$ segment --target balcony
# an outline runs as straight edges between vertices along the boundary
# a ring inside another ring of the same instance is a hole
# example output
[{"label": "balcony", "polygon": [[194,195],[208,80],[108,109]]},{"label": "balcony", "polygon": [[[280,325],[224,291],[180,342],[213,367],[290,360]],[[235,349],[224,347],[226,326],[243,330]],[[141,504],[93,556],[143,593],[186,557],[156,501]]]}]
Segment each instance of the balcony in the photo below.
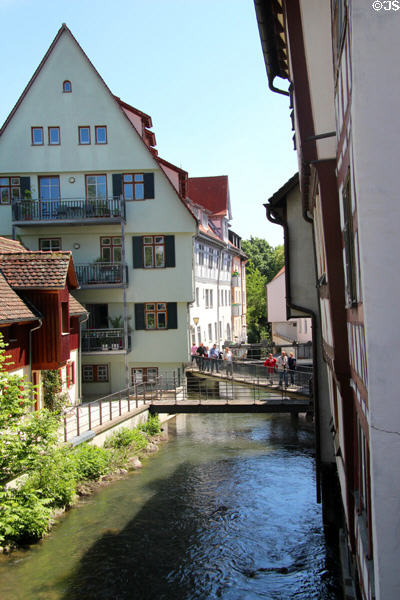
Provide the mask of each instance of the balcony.
[{"label": "balcony", "polygon": [[128,336],[128,347],[126,350],[125,346],[124,329],[87,329],[82,331],[82,353],[122,353],[129,352],[131,348],[131,336]]},{"label": "balcony", "polygon": [[77,276],[81,289],[106,288],[120,288],[127,287],[128,283],[128,274],[127,267],[120,263],[116,263],[106,262],[102,263],[85,264],[79,264],[75,265]]},{"label": "balcony", "polygon": [[47,224],[66,224],[71,225],[84,223],[86,225],[102,223],[119,223],[125,220],[125,204],[123,200],[119,198],[83,199],[67,199],[47,200],[18,200],[13,202],[12,211],[14,225],[33,226]]},{"label": "balcony", "polygon": [[233,317],[237,317],[241,316],[241,304],[232,304],[232,315]]},{"label": "balcony", "polygon": [[240,281],[240,277],[237,275],[232,275],[231,282],[232,287],[240,287],[241,283]]}]

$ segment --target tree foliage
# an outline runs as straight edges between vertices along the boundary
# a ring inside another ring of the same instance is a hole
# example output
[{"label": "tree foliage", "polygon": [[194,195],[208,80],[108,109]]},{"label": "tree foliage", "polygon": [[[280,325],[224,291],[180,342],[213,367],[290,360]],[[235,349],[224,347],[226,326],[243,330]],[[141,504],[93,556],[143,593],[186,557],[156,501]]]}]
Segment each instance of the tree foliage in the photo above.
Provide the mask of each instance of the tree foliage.
[{"label": "tree foliage", "polygon": [[267,308],[266,286],[284,265],[284,250],[282,245],[273,248],[266,240],[260,238],[252,237],[248,240],[242,240],[242,248],[249,258],[246,269],[247,307],[247,321],[248,341],[251,343],[256,343],[262,340],[270,340],[270,328],[268,323]]}]

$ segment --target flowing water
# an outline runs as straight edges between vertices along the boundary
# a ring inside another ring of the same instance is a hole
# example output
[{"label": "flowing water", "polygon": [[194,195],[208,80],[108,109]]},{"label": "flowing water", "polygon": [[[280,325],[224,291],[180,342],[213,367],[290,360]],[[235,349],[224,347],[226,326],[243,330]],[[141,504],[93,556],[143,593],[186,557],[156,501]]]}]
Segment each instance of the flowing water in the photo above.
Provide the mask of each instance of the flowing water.
[{"label": "flowing water", "polygon": [[206,600],[220,598],[224,600],[310,600],[332,600],[340,597],[332,552],[325,542],[322,524],[321,507],[315,503],[315,475],[312,425],[300,419],[297,424],[285,415],[181,415],[169,424],[169,442],[162,445],[159,453],[145,460],[143,469],[104,488],[64,516],[45,540],[27,551],[20,551],[0,560],[0,600]]}]

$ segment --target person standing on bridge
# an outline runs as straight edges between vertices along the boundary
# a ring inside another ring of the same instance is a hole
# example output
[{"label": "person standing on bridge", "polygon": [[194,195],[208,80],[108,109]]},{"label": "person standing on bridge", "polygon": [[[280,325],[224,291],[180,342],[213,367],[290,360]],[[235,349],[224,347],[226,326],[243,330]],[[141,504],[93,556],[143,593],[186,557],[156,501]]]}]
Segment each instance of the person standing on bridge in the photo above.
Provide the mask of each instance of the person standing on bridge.
[{"label": "person standing on bridge", "polygon": [[196,352],[197,362],[198,368],[199,370],[203,370],[204,366],[204,360],[205,348],[202,342],[201,342]]},{"label": "person standing on bridge", "polygon": [[213,373],[215,367],[216,372],[218,373],[219,371],[219,351],[217,348],[216,344],[214,344],[209,353],[210,363],[211,369],[211,373]]},{"label": "person standing on bridge", "polygon": [[196,359],[197,345],[194,343],[191,348],[191,363],[193,363]]},{"label": "person standing on bridge", "polygon": [[270,353],[266,359],[264,363],[264,365],[267,369],[268,377],[269,375],[269,379],[271,386],[273,383],[273,373],[275,372],[276,364],[276,360],[272,353]]},{"label": "person standing on bridge", "polygon": [[229,347],[226,347],[225,350],[224,358],[227,376],[231,375],[232,378],[233,376],[233,366],[232,359],[233,361],[232,353]]},{"label": "person standing on bridge", "polygon": [[279,386],[281,387],[284,381],[284,387],[288,387],[288,358],[285,351],[282,350],[281,355],[278,357],[277,361],[277,365],[279,373]]},{"label": "person standing on bridge", "polygon": [[296,367],[296,359],[293,352],[290,352],[288,360],[288,365],[290,377],[291,385],[294,385],[294,379]]}]

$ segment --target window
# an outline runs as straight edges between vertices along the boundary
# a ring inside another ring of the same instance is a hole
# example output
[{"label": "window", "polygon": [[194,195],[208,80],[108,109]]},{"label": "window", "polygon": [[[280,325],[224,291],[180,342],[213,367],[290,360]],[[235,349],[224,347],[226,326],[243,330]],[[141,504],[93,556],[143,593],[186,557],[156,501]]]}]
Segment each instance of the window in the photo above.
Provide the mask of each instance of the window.
[{"label": "window", "polygon": [[210,301],[210,305],[209,303],[210,308],[213,308],[213,291],[214,290],[210,289],[209,293]]},{"label": "window", "polygon": [[65,80],[63,83],[63,92],[66,93],[71,93],[72,91],[72,86],[70,81],[69,80]]},{"label": "window", "polygon": [[350,177],[350,171],[344,185],[342,194],[344,229],[343,227],[344,249],[345,286],[346,302],[347,309],[357,303],[357,277],[356,268],[355,245],[353,221],[353,214],[352,199]]},{"label": "window", "polygon": [[158,368],[152,367],[145,368],[131,368],[131,384],[133,385],[143,383],[155,383],[157,379],[158,375]]},{"label": "window", "polygon": [[225,291],[221,290],[221,306],[225,305],[224,304],[224,292]]},{"label": "window", "polygon": [[20,177],[0,177],[0,203],[4,205],[5,204],[11,204],[12,199],[16,199],[20,198]]},{"label": "window", "polygon": [[69,388],[73,386],[75,382],[75,363],[72,361],[68,361],[66,365],[66,377],[67,387]]},{"label": "window", "polygon": [[51,126],[53,127],[48,127],[48,144],[51,145],[60,145],[60,128],[57,126]]},{"label": "window", "polygon": [[200,345],[201,341],[201,329],[199,325],[197,328],[198,345]]},{"label": "window", "polygon": [[86,175],[86,200],[106,200],[107,196],[107,186],[106,175]]},{"label": "window", "polygon": [[68,302],[61,302],[61,314],[62,324],[61,322],[62,328],[62,333],[69,333],[69,311]]},{"label": "window", "polygon": [[204,265],[204,245],[202,244],[198,244],[198,263],[201,267],[202,266]]},{"label": "window", "polygon": [[208,261],[208,266],[211,270],[213,268],[214,256],[214,252],[212,248],[209,248]]},{"label": "window", "polygon": [[121,237],[113,236],[109,237],[100,237],[100,255],[104,262],[119,263],[122,261],[122,244]]},{"label": "window", "polygon": [[167,307],[166,303],[145,303],[145,329],[167,329]]},{"label": "window", "polygon": [[214,339],[217,340],[218,336],[218,327],[216,321],[214,324]]},{"label": "window", "polygon": [[164,236],[143,236],[143,258],[144,268],[161,268],[165,267],[165,243]]},{"label": "window", "polygon": [[44,145],[43,127],[32,127],[31,129],[31,133],[32,145]]},{"label": "window", "polygon": [[125,201],[141,200],[145,200],[144,185],[144,173],[138,173],[134,174],[123,174],[123,193]]},{"label": "window", "polygon": [[104,383],[109,381],[109,372],[108,365],[84,365],[82,368],[82,377],[84,383],[94,383],[99,382]]},{"label": "window", "polygon": [[44,251],[57,251],[61,250],[61,238],[40,238],[39,241],[39,250]]},{"label": "window", "polygon": [[219,321],[219,338],[222,338],[222,323],[223,322]]},{"label": "window", "polygon": [[195,292],[196,302],[196,306],[199,306],[200,304],[199,293],[199,289],[197,286]]},{"label": "window", "polygon": [[107,127],[105,126],[95,126],[95,143],[98,144],[107,144]]},{"label": "window", "polygon": [[157,235],[133,236],[132,240],[133,244],[133,268],[175,268],[176,264],[175,257],[175,235]]},{"label": "window", "polygon": [[91,143],[90,132],[90,127],[88,126],[79,126],[78,128],[79,140],[79,144],[82,145],[88,145]]},{"label": "window", "polygon": [[209,308],[209,291],[207,288],[205,291],[205,307],[208,308]]},{"label": "window", "polygon": [[211,342],[212,338],[212,324],[208,324],[208,338]]}]

